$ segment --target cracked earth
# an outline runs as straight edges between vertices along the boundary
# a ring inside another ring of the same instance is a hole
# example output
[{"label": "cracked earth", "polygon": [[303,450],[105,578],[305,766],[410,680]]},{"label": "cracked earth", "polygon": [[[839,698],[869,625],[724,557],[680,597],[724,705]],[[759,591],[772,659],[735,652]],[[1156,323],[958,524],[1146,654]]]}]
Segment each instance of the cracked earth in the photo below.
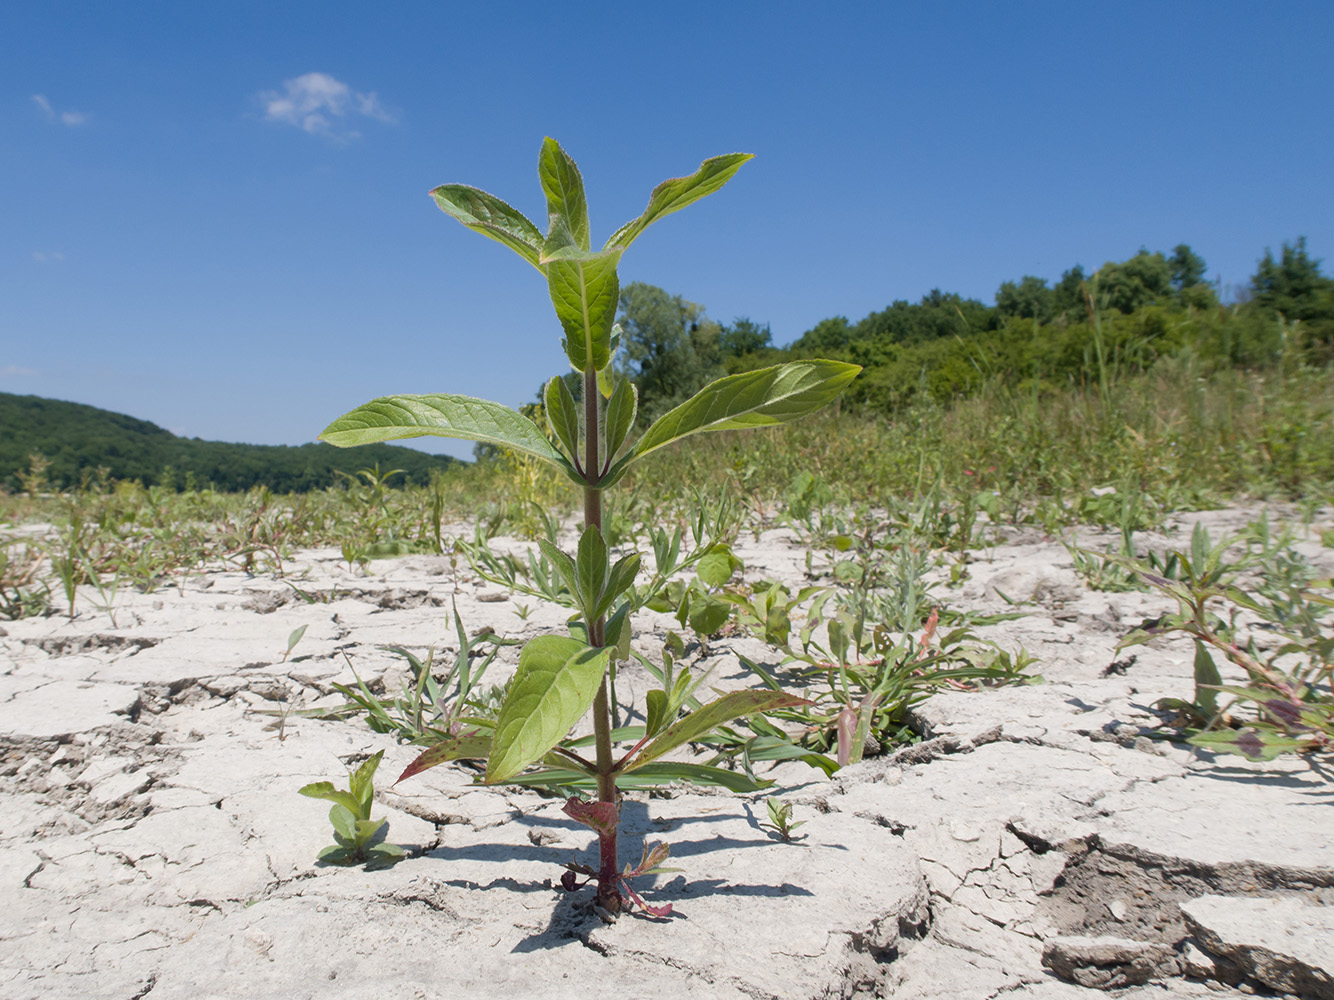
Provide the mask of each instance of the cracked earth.
[{"label": "cracked earth", "polygon": [[[1271,996],[1334,998],[1334,784],[1318,764],[1296,759],[1257,765],[1152,739],[1154,701],[1191,692],[1190,644],[1159,640],[1114,663],[1117,639],[1168,606],[1158,596],[1088,591],[1059,540],[1014,531],[974,557],[964,587],[937,591],[954,608],[996,612],[1019,600],[1028,616],[980,631],[991,640],[1038,655],[1045,683],[936,695],[915,712],[923,742],[825,777],[797,762],[776,767],[772,792],[748,796],[678,787],[625,797],[622,852],[638,858],[641,842],[667,840],[677,872],[646,881],[650,902],[674,906],[668,921],[624,917],[609,926],[558,882],[564,862],[594,858],[593,836],[537,793],[477,788],[465,767],[441,766],[394,788],[389,783],[415,754],[357,721],[321,721],[266,712],[342,703],[331,684],[359,677],[378,693],[401,688],[403,661],[381,647],[456,649],[451,600],[471,633],[486,628],[521,640],[561,627],[559,610],[527,614],[490,584],[453,577],[445,559],[409,556],[351,575],[335,551],[303,551],[287,576],[319,601],[307,604],[286,581],[215,572],[151,594],[117,594],[114,623],[101,611],[4,623],[0,641],[0,995],[10,1000],[78,998],[562,998],[609,992],[622,997],[793,998],[895,997],[950,1000]],[[376,811],[409,858],[384,871],[316,865],[315,856],[330,839],[325,805],[295,794],[306,782],[341,779],[348,766],[384,749]],[[692,652],[723,690],[754,684],[738,657],[780,668],[776,652],[736,635]],[[739,543],[748,576],[802,581],[806,552],[784,531]],[[766,794],[781,794],[806,824],[788,844],[761,826]],[[1178,541],[1201,519],[1215,532],[1239,529],[1258,509],[1189,514],[1173,526]],[[635,642],[648,654],[673,620],[644,613]],[[625,668],[622,700],[641,702],[648,676]],[[1328,574],[1331,551],[1305,541],[1298,547]],[[508,646],[493,668],[499,681],[518,659]],[[303,625],[307,633],[286,659],[287,636]]]}]

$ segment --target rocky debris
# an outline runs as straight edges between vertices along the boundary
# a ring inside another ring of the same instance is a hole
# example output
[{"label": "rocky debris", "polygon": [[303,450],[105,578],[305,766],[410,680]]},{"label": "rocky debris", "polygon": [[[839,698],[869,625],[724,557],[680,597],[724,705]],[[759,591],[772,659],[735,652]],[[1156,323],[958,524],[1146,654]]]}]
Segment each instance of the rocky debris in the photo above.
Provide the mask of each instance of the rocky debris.
[{"label": "rocky debris", "polygon": [[1198,944],[1216,959],[1224,961],[1245,976],[1276,990],[1305,997],[1334,1000],[1334,905],[1320,905],[1295,897],[1255,898],[1209,895],[1181,904],[1182,912]]},{"label": "rocky debris", "polygon": [[1105,990],[1146,983],[1153,978],[1176,972],[1180,968],[1173,949],[1168,945],[1109,936],[1087,937],[1059,936],[1048,941],[1043,948],[1042,963],[1059,977],[1082,986]]},{"label": "rocky debris", "polygon": [[[760,826],[765,798],[673,787],[624,798],[624,855],[663,839],[679,872],[644,879],[635,888],[674,911],[665,921],[630,915],[608,926],[591,909],[588,890],[566,894],[557,883],[565,862],[594,858],[594,838],[560,811],[560,802],[520,789],[479,788],[465,765],[440,766],[396,787],[391,781],[416,753],[356,721],[316,721],[285,709],[342,703],[333,686],[360,677],[378,693],[397,695],[407,674],[388,644],[443,655],[457,647],[451,604],[467,626],[523,639],[562,626],[563,613],[537,605],[521,614],[491,586],[457,577],[435,556],[373,563],[371,575],[348,570],[333,550],[301,554],[290,564],[310,602],[284,583],[228,572],[192,578],[183,588],[118,597],[118,628],[102,612],[7,623],[0,639],[0,996],[17,1000],[96,996],[259,1000],[275,996],[576,998],[596,992],[744,1000],[892,996],[924,1000],[1088,1000],[1109,990],[1132,1000],[1240,996],[1266,990],[1329,998],[1334,868],[1328,850],[1330,782],[1304,761],[1216,759],[1155,738],[1154,700],[1190,690],[1190,650],[1153,642],[1112,670],[1118,635],[1166,608],[1154,595],[1084,592],[1063,545],[1027,532],[977,557],[951,604],[988,613],[1008,611],[1017,579],[1036,579],[1025,618],[982,629],[987,639],[1040,654],[1044,684],[938,694],[912,712],[923,742],[842,770],[831,779],[791,761],[767,774],[806,825],[788,845]],[[305,782],[331,779],[383,748],[375,811],[410,856],[390,870],[336,869],[313,862],[330,837],[326,805],[295,794]],[[726,688],[750,683],[741,655],[786,675],[764,644],[739,634],[692,648],[689,660]],[[805,554],[786,531],[741,540],[748,574],[802,580]],[[639,641],[648,653],[674,623],[645,614]],[[518,657],[502,648],[486,680],[504,681]],[[626,700],[642,699],[648,675],[625,669]],[[304,624],[308,631],[286,660],[287,636]]]}]

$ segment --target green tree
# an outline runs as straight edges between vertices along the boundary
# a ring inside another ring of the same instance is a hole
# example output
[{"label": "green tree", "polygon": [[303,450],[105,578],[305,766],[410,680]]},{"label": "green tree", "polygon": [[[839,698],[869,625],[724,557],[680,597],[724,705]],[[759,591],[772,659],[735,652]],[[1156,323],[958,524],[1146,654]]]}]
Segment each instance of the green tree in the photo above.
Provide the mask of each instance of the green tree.
[{"label": "green tree", "polygon": [[1172,292],[1172,267],[1163,253],[1151,253],[1142,248],[1135,256],[1121,263],[1108,262],[1094,274],[1094,298],[1096,304],[1127,314]]},{"label": "green tree", "polygon": [[996,309],[1002,316],[1035,319],[1042,323],[1051,319],[1054,299],[1053,291],[1049,288],[1045,279],[1027,275],[1017,283],[1009,281],[1002,283],[996,294]]},{"label": "green tree", "polygon": [[1086,317],[1086,307],[1084,296],[1084,289],[1087,278],[1081,265],[1077,264],[1064,272],[1060,280],[1052,290],[1052,316],[1067,323],[1080,322]]},{"label": "green tree", "polygon": [[719,339],[719,350],[724,357],[737,357],[747,354],[756,353],[772,346],[771,330],[768,324],[761,326],[752,321],[749,317],[737,317],[731,325],[722,327]]},{"label": "green tree", "polygon": [[805,352],[829,352],[847,348],[852,338],[852,328],[847,318],[842,315],[822,320],[813,328],[802,335],[792,346],[791,350],[796,353]]},{"label": "green tree", "polygon": [[1189,245],[1183,243],[1176,246],[1169,261],[1172,286],[1179,291],[1202,284],[1207,267],[1205,260],[1193,251]]},{"label": "green tree", "polygon": [[704,307],[645,283],[635,281],[620,290],[618,321],[622,329],[620,364],[623,372],[638,386],[640,412],[652,419],[688,398],[710,381],[724,374],[720,341],[721,327],[705,315]]},{"label": "green tree", "polygon": [[1305,237],[1299,237],[1295,245],[1284,242],[1280,258],[1276,261],[1271,251],[1267,249],[1251,281],[1253,300],[1257,307],[1269,313],[1280,313],[1288,319],[1309,321],[1329,318],[1331,286],[1334,282],[1322,275],[1319,260],[1313,259],[1307,254]]}]

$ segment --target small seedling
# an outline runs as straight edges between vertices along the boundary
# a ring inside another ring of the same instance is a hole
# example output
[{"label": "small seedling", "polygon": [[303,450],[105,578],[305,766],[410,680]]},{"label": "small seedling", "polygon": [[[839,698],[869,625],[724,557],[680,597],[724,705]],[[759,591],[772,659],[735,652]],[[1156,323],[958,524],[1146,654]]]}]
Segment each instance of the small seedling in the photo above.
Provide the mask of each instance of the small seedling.
[{"label": "small seedling", "polygon": [[[653,422],[634,440],[639,392],[613,365],[621,337],[614,323],[619,300],[618,264],[627,247],[651,224],[722,188],[752,156],[740,152],[708,159],[690,176],[666,181],[653,189],[647,208],[594,251],[583,183],[577,164],[549,137],[542,145],[538,168],[549,220],[546,234],[508,203],[473,187],[449,183],[430,192],[440,208],[467,227],[513,250],[545,279],[564,337],[564,352],[578,377],[574,392],[565,378],[553,377],[542,392],[546,428],[523,412],[469,396],[443,394],[381,397],[344,415],[325,429],[320,438],[339,447],[430,435],[474,440],[544,464],[574,484],[583,499],[583,529],[573,556],[547,538],[537,543],[550,573],[528,593],[574,606],[568,636],[542,635],[527,642],[496,720],[458,719],[459,728],[416,759],[399,780],[450,759],[486,760],[486,784],[514,783],[553,789],[594,791],[595,802],[572,798],[566,812],[598,833],[600,865],[572,868],[565,886],[575,889],[579,873],[597,882],[596,904],[613,917],[636,899],[625,880],[659,867],[667,852],[654,847],[641,865],[624,873],[617,864],[620,788],[680,780],[737,787],[740,776],[726,769],[667,761],[668,754],[737,718],[805,702],[778,690],[731,692],[681,718],[660,718],[660,729],[613,730],[615,662],[630,657],[631,614],[643,603],[635,585],[642,557],[634,552],[616,558],[603,532],[604,493],[647,457],[696,433],[774,426],[814,412],[839,396],[861,369],[837,361],[798,361],[723,377]],[[580,754],[590,741],[568,739],[568,733],[591,708],[593,758]],[[619,740],[634,741],[627,753],[613,750]]]},{"label": "small seedling", "polygon": [[771,797],[766,800],[769,822],[761,822],[761,826],[766,826],[774,830],[785,843],[792,843],[794,831],[807,821],[792,822],[793,808],[791,803],[784,802],[776,797]]},{"label": "small seedling", "polygon": [[290,633],[287,642],[287,646],[282,658],[282,662],[286,662],[294,649],[304,636],[309,625],[302,625]]},{"label": "small seedling", "polygon": [[387,867],[402,859],[406,853],[400,846],[382,842],[388,823],[387,819],[374,820],[370,818],[373,801],[373,776],[383,756],[383,751],[379,751],[349,774],[349,790],[339,790],[329,781],[308,784],[299,789],[299,793],[309,797],[329,800],[334,803],[329,813],[336,843],[321,849],[316,861],[345,866],[365,863],[371,867]]}]

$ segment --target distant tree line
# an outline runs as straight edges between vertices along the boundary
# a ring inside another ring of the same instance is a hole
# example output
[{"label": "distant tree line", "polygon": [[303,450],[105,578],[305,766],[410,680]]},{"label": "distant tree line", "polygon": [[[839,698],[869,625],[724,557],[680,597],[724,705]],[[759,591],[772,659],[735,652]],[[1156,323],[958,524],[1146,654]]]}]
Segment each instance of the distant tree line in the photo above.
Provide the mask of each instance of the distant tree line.
[{"label": "distant tree line", "polygon": [[245,445],[181,438],[152,423],[90,406],[38,397],[0,393],[0,485],[11,490],[18,489],[35,453],[41,457],[47,482],[57,490],[75,486],[104,468],[112,480],[138,479],[146,485],[209,486],[225,491],[244,490],[262,483],[277,492],[300,492],[327,487],[339,480],[339,472],[350,474],[378,463],[382,471],[404,469],[407,482],[426,485],[433,470],[446,470],[456,459],[388,445],[369,445],[344,451],[323,443],[294,446]]},{"label": "distant tree line", "polygon": [[1185,243],[1166,253],[1141,250],[1126,261],[1106,263],[1089,275],[1079,264],[1065,271],[1054,284],[1032,274],[1000,285],[993,305],[934,289],[914,304],[900,299],[854,323],[841,315],[822,320],[786,348],[773,345],[769,327],[743,316],[726,325],[710,319],[702,306],[651,285],[635,282],[622,289],[618,319],[624,333],[616,365],[639,387],[641,415],[652,420],[714,378],[804,356],[853,361],[865,367],[847,397],[885,411],[926,396],[941,402],[973,392],[992,379],[1013,384],[1080,381],[1111,365],[1119,372],[1145,369],[1162,356],[1190,350],[1204,363],[1249,366],[1270,363],[1286,352],[1315,363],[1334,361],[1334,282],[1308,254],[1304,237],[1262,257],[1239,301],[1223,304],[1216,288],[1205,280],[1206,262]]}]

